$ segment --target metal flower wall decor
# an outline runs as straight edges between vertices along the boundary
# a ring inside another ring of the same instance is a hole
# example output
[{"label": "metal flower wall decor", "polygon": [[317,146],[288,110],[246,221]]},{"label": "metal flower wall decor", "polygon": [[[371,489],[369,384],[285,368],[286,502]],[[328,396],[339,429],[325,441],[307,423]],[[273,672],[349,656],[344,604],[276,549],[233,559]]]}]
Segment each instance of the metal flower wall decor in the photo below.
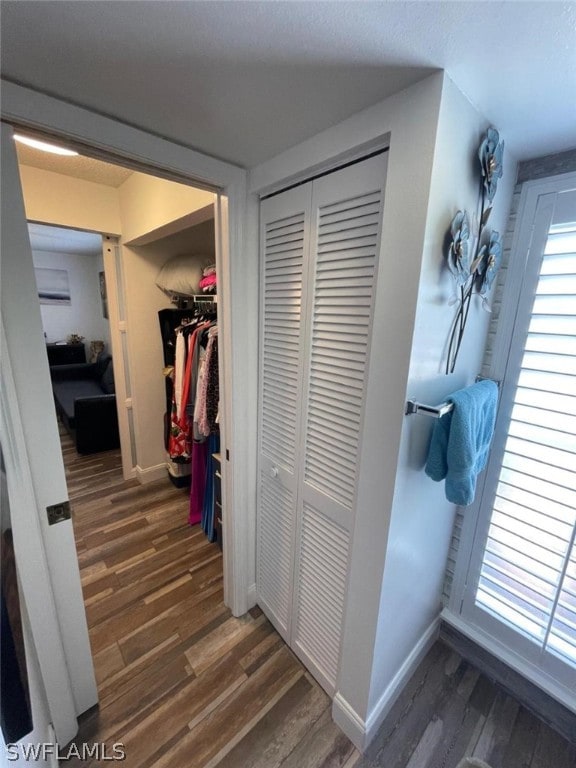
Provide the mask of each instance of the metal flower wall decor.
[{"label": "metal flower wall decor", "polygon": [[450,334],[445,374],[454,372],[465,329],[474,289],[481,296],[483,308],[491,312],[487,299],[501,262],[502,254],[502,243],[500,234],[493,230],[489,230],[487,226],[498,184],[503,172],[503,156],[504,142],[500,138],[497,130],[490,127],[478,150],[481,174],[480,207],[479,219],[474,215],[471,223],[467,211],[458,211],[452,220],[448,240],[447,264],[456,284],[456,296],[451,303],[458,303],[458,309]]}]

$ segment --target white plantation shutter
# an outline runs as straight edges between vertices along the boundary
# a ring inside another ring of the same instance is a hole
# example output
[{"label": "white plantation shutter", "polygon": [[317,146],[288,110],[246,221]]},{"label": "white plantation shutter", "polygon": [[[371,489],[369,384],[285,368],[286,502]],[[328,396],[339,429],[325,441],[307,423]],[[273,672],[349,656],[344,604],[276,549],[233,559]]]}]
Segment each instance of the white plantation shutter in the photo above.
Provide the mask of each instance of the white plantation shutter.
[{"label": "white plantation shutter", "polygon": [[[497,473],[494,494],[482,502],[490,519],[470,614],[478,624],[518,648],[523,657],[566,688],[576,683],[576,252],[576,191],[547,196],[539,205],[547,236],[543,256],[534,253],[518,312],[506,384],[511,404],[498,419],[496,430],[507,430],[500,459],[492,460]],[[555,206],[565,217],[551,224]],[[568,211],[572,220],[564,220]]]},{"label": "white plantation shutter", "polygon": [[347,582],[349,541],[353,522],[372,311],[386,165],[386,156],[381,154],[263,201],[261,207],[262,295],[260,443],[260,475],[258,525],[258,601],[296,653],[331,695],[336,687]]},{"label": "white plantation shutter", "polygon": [[518,628],[531,639],[559,654],[576,668],[576,572],[574,562],[574,533],[576,525],[576,229],[552,228],[548,239],[536,288],[512,412],[476,599],[479,604]]}]

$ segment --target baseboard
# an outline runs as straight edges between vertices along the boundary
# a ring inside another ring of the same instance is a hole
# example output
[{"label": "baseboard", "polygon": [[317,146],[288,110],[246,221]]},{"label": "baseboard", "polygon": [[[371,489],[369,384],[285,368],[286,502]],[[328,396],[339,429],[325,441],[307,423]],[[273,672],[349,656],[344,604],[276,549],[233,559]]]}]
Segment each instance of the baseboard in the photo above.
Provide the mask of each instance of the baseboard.
[{"label": "baseboard", "polygon": [[247,595],[247,599],[248,611],[257,604],[257,594],[256,583],[254,583],[248,587]]},{"label": "baseboard", "polygon": [[440,629],[440,619],[438,616],[428,627],[411,651],[364,721],[342,695],[338,692],[334,698],[332,713],[334,721],[361,752],[365,751],[373,739],[396,700],[411,677],[438,637]]},{"label": "baseboard", "polygon": [[143,468],[136,464],[136,477],[140,484],[145,484],[167,478],[167,471],[165,462],[151,467]]},{"label": "baseboard", "polygon": [[333,700],[332,713],[332,717],[334,721],[359,751],[363,752],[365,748],[366,727],[364,721],[342,695],[341,693],[337,692]]},{"label": "baseboard", "polygon": [[369,714],[366,723],[366,731],[364,749],[368,746],[376,734],[382,723],[398,697],[438,637],[440,630],[440,617],[437,617],[427,628],[389,684]]}]

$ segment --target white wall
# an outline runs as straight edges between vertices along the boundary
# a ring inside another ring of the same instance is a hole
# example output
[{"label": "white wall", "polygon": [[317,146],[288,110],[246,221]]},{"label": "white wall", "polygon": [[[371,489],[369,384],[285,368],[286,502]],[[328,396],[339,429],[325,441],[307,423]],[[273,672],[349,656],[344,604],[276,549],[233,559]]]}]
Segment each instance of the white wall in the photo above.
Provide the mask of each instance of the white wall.
[{"label": "white wall", "polygon": [[89,355],[89,345],[91,340],[104,340],[110,353],[110,330],[109,321],[103,317],[99,283],[99,272],[104,270],[102,254],[93,255],[81,254],[67,254],[44,251],[33,251],[34,266],[42,268],[63,269],[68,272],[71,300],[70,306],[58,305],[40,304],[43,328],[48,342],[64,341],[70,333],[77,333],[85,337],[86,354]]},{"label": "white wall", "polygon": [[[480,369],[490,315],[482,309],[479,297],[474,297],[455,373],[445,377],[446,344],[457,307],[447,305],[453,290],[452,278],[445,266],[444,238],[456,210],[466,209],[471,215],[479,206],[479,165],[476,160],[478,148],[488,124],[449,79],[445,76],[436,140],[413,341],[411,347],[407,396],[431,404],[442,402],[450,393],[473,382]],[[455,509],[445,498],[443,483],[434,483],[423,472],[433,420],[424,416],[412,415],[404,418],[381,595],[369,708],[374,709],[411,653],[439,616],[443,578]],[[488,226],[503,233],[510,204],[516,171],[515,161],[508,155]]]},{"label": "white wall", "polygon": [[192,212],[214,203],[215,194],[189,186],[144,174],[135,172],[118,189],[123,241],[129,243],[164,228],[171,223],[187,216]]},{"label": "white wall", "polygon": [[[251,171],[250,185],[253,192],[278,188],[283,180],[297,178],[310,169],[353,156],[356,147],[373,147],[378,138],[389,134],[389,157],[367,389],[363,442],[360,455],[357,502],[349,566],[349,578],[338,685],[332,716],[359,747],[365,746],[402,681],[402,669],[440,611],[440,592],[454,509],[444,500],[443,491],[424,475],[423,464],[431,425],[422,417],[403,417],[407,395],[438,403],[452,390],[472,379],[479,370],[487,319],[476,306],[471,311],[467,337],[455,375],[447,378],[441,373],[445,346],[454,310],[446,304],[452,289],[443,271],[443,238],[458,207],[475,208],[477,185],[472,180],[474,157],[485,123],[443,72],[437,74],[333,127]],[[514,169],[509,159],[506,178],[502,184],[492,225],[503,228]]]},{"label": "white wall", "polygon": [[363,441],[359,462],[358,493],[349,564],[349,582],[343,631],[340,672],[333,712],[335,720],[358,745],[362,746],[368,717],[383,573],[394,490],[415,316],[438,119],[444,75],[437,74],[348,119],[254,170],[251,174],[252,190],[265,188],[336,157],[346,158],[359,146],[373,146],[379,137],[390,136],[380,256],[375,297],[373,328],[368,376]]},{"label": "white wall", "polygon": [[19,170],[25,203],[27,221],[41,222],[97,232],[118,235],[122,232],[120,216],[119,194],[116,188],[103,185],[28,166],[22,165]]}]

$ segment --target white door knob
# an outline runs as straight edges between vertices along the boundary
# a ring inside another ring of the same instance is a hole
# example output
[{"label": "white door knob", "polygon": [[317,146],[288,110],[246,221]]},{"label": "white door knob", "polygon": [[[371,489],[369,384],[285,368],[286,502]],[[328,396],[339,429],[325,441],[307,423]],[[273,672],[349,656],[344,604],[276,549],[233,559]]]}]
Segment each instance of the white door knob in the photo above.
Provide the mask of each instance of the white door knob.
[{"label": "white door knob", "polygon": [[279,472],[278,468],[274,466],[270,470],[270,476],[273,478],[277,477]]}]

